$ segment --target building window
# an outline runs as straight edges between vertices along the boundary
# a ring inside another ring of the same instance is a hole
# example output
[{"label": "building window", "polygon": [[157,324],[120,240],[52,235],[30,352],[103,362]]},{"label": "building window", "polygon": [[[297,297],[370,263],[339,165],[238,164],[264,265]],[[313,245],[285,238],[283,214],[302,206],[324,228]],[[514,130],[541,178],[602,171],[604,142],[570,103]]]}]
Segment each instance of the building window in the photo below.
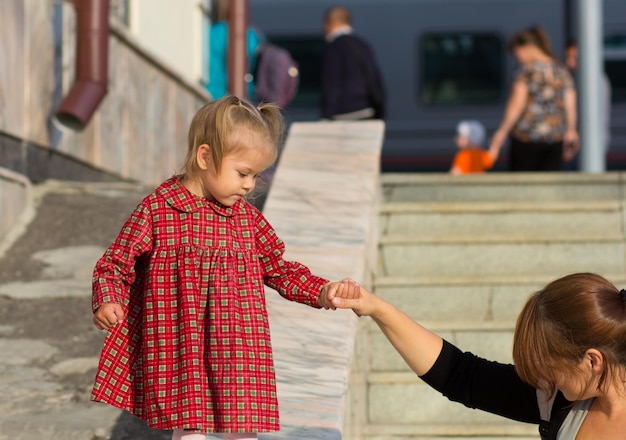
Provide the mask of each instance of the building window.
[{"label": "building window", "polygon": [[611,98],[612,102],[626,102],[626,35],[609,35],[604,37],[604,63],[605,71],[611,84]]},{"label": "building window", "polygon": [[444,34],[426,34],[420,38],[418,45],[419,81],[418,93],[420,101],[425,104],[485,104],[502,102],[504,95],[504,79],[505,55],[503,41],[497,34],[475,33],[448,33]]},{"label": "building window", "polygon": [[110,0],[110,14],[123,24],[128,27],[130,23],[129,18],[130,18],[129,13],[129,0]]},{"label": "building window", "polygon": [[268,41],[289,51],[291,55],[298,64],[300,78],[298,92],[289,106],[296,107],[315,107],[319,106],[321,86],[321,64],[324,41],[322,37],[314,36],[290,36],[286,37],[270,35],[266,35]]}]

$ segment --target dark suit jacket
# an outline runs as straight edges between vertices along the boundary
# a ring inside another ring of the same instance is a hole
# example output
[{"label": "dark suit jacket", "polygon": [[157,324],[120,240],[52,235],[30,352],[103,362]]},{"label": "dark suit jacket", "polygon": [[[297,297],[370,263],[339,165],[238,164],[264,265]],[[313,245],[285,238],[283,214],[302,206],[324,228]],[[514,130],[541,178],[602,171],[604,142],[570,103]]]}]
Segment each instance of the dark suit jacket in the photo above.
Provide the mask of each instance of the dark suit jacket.
[{"label": "dark suit jacket", "polygon": [[383,80],[372,48],[365,40],[352,34],[339,36],[324,46],[322,61],[322,76],[321,118],[332,119],[335,115],[353,112],[371,107],[371,99],[368,95],[367,79],[369,75],[374,84],[384,93]]}]

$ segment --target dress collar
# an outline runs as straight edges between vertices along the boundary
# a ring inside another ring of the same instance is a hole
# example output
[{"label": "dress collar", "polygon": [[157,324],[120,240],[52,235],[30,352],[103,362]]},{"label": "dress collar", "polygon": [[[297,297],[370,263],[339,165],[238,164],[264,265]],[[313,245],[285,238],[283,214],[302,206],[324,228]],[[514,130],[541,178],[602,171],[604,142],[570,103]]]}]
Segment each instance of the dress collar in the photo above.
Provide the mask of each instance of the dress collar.
[{"label": "dress collar", "polygon": [[173,176],[164,182],[156,189],[156,193],[160,196],[173,208],[179,211],[191,213],[199,210],[208,205],[219,215],[227,217],[231,217],[243,210],[245,201],[240,199],[232,207],[227,207],[216,201],[209,200],[205,198],[199,197],[193,194],[184,186],[180,180],[180,176]]}]

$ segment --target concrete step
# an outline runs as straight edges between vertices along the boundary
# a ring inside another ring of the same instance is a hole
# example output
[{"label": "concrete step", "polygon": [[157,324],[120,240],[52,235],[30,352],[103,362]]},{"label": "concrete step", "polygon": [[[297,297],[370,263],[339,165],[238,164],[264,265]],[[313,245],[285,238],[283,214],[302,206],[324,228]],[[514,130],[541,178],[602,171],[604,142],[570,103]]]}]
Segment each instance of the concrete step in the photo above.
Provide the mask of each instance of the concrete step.
[{"label": "concrete step", "polygon": [[459,202],[522,201],[526,202],[551,201],[557,202],[570,201],[624,201],[624,175],[618,171],[600,174],[564,173],[489,173],[481,175],[454,176],[446,174],[383,173],[381,177],[384,202]]},{"label": "concrete step", "polygon": [[444,438],[448,440],[466,440],[470,438],[474,440],[539,440],[537,425],[527,424],[504,420],[500,423],[490,424],[483,424],[476,426],[453,423],[437,424],[396,425],[388,424],[371,424],[366,427],[365,433],[369,440],[440,440]]},{"label": "concrete step", "polygon": [[[462,285],[479,287],[486,286],[516,285],[521,286],[537,286],[541,287],[558,277],[558,275],[518,275],[499,274],[490,276],[476,275],[460,275],[447,277],[425,276],[378,276],[374,281],[375,288],[398,287],[417,287],[424,288],[429,287],[458,286]],[[602,275],[616,284],[626,282],[626,272],[621,270],[617,272],[612,272],[604,271]]]},{"label": "concrete step", "polygon": [[[486,323],[482,325],[463,326],[457,323],[446,323],[438,325],[426,322],[424,326],[464,351],[469,351],[483,358],[504,363],[512,363],[512,347],[515,322]],[[373,323],[369,333],[370,358],[369,362],[370,374],[378,373],[385,374],[402,372],[407,373],[411,371],[402,358],[395,350],[379,329],[375,328]],[[395,380],[399,378],[393,376],[389,376]]]},{"label": "concrete step", "polygon": [[375,291],[377,295],[396,305],[401,306],[402,310],[414,319],[420,322],[434,322],[438,321],[453,322],[465,321],[471,319],[477,322],[515,322],[518,314],[529,295],[545,285],[549,279],[521,284],[517,284],[513,281],[503,280],[503,282],[490,284],[480,280],[461,282],[457,284],[444,284],[445,279],[440,279],[440,284],[433,282],[422,282],[418,279],[406,278],[380,277],[376,279]]},{"label": "concrete step", "polygon": [[[398,306],[408,315],[418,322],[464,350],[473,352],[485,358],[502,362],[511,363],[512,337],[518,315],[529,295],[545,286],[551,279],[547,278],[491,279],[459,278],[453,279],[381,278],[376,279],[375,291],[377,295]],[[368,321],[366,326],[371,347],[369,365],[373,373],[408,372],[409,368],[380,331],[374,321]],[[626,277],[614,275],[606,277],[618,286],[626,285]]]},{"label": "concrete step", "polygon": [[[472,352],[487,359],[510,363],[515,321],[528,296],[554,279],[572,272],[598,272],[620,287],[626,284],[625,184],[622,173],[594,175],[557,173],[507,174],[490,173],[478,176],[387,174],[382,175],[383,203],[380,213],[378,266],[374,281],[374,292],[400,308],[411,317],[463,350]],[[368,440],[397,439],[539,439],[537,426],[514,422],[451,402],[421,382],[371,320],[363,327],[369,371],[367,378],[368,424],[364,429]]]},{"label": "concrete step", "polygon": [[475,428],[481,425],[495,425],[504,424],[508,421],[502,417],[482,411],[468,408],[458,403],[450,401],[424,383],[376,383],[370,382],[368,389],[368,418],[370,424],[403,425],[465,425]]},{"label": "concrete step", "polygon": [[[515,322],[520,311],[530,294],[541,289],[556,277],[552,275],[519,277],[500,274],[496,276],[471,276],[463,277],[457,276],[435,277],[376,277],[374,287],[376,294],[390,302],[401,307],[404,312],[419,322],[434,322],[441,321],[461,324],[470,319],[477,323],[502,322]],[[626,279],[623,274],[613,274],[602,271],[602,275],[619,287],[626,286]]]},{"label": "concrete step", "polygon": [[579,241],[575,239],[558,241],[535,238],[512,240],[505,242],[492,242],[488,240],[465,242],[450,242],[394,240],[384,238],[380,239],[378,275],[406,277],[413,276],[427,277],[484,276],[506,275],[511,276],[546,276],[555,277],[575,272],[620,273],[626,266],[624,241],[620,239],[595,240],[585,239]]},{"label": "concrete step", "polygon": [[385,203],[380,210],[380,236],[383,241],[392,240],[413,239],[447,241],[470,241],[474,240],[505,241],[517,241],[528,238],[551,240],[565,239],[572,237],[594,239],[616,239],[624,236],[624,205],[620,202],[607,201],[603,202],[541,203],[512,202],[495,203]]}]

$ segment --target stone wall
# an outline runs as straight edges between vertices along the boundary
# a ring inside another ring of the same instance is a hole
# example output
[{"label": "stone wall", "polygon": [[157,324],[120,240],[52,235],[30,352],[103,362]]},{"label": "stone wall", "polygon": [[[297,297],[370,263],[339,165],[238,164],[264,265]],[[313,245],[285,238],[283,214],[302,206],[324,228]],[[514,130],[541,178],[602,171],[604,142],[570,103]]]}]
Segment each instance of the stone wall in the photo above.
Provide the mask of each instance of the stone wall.
[{"label": "stone wall", "polygon": [[[0,168],[0,237],[4,236],[18,219],[22,213],[24,209],[30,202],[31,190],[30,182],[26,178],[19,174],[5,169]],[[0,240],[0,257],[3,253],[2,242]]]},{"label": "stone wall", "polygon": [[78,132],[63,127],[54,120],[54,111],[71,87],[74,73],[76,13],[72,5],[61,0],[1,0],[0,5],[0,65],[12,67],[0,70],[0,166],[22,174],[35,182],[50,178],[80,180],[109,180],[117,178],[131,179],[150,184],[157,184],[180,168],[186,151],[186,131],[191,118],[197,109],[211,98],[204,89],[188,82],[134,41],[122,25],[112,19],[109,43],[109,76],[108,93],[85,130]]}]

